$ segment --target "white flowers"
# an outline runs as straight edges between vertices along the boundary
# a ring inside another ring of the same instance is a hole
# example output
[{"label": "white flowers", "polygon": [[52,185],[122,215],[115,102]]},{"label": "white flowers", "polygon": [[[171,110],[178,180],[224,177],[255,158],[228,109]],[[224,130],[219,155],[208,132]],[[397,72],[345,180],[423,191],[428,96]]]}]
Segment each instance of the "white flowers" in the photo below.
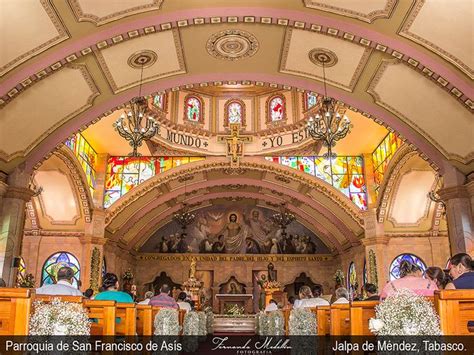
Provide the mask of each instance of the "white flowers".
[{"label": "white flowers", "polygon": [[35,301],[34,306],[35,311],[30,318],[30,327],[29,331],[30,335],[90,335],[90,322],[87,314],[80,303],[76,303],[62,302],[56,298],[50,303],[43,303],[40,301]]},{"label": "white flowers", "polygon": [[315,314],[308,309],[304,308],[298,308],[291,311],[289,319],[289,335],[317,335],[317,325],[316,318]]},{"label": "white flowers", "polygon": [[174,309],[161,309],[157,314],[154,321],[155,330],[154,333],[156,335],[160,335],[175,336],[179,335],[181,328],[179,324],[178,315],[178,311]]},{"label": "white flowers", "polygon": [[404,336],[409,335],[441,335],[439,321],[439,317],[436,313],[431,303],[421,296],[417,295],[410,290],[402,289],[390,296],[376,307],[376,318],[369,319],[369,329],[376,335]]}]

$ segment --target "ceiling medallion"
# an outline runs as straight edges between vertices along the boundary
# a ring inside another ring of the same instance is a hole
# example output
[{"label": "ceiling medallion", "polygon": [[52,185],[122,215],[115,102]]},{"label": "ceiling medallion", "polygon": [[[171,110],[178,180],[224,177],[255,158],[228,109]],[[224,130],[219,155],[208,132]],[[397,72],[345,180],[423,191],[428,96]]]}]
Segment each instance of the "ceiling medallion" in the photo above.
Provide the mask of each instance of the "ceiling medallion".
[{"label": "ceiling medallion", "polygon": [[156,53],[154,51],[150,50],[142,50],[131,55],[128,59],[128,65],[133,68],[138,69],[147,68],[151,66],[156,62],[158,57]]},{"label": "ceiling medallion", "polygon": [[316,48],[311,50],[308,54],[310,61],[315,64],[319,66],[323,66],[323,63],[326,68],[334,66],[338,61],[338,59],[335,53],[329,50],[321,48]]},{"label": "ceiling medallion", "polygon": [[208,53],[218,59],[231,60],[236,60],[252,56],[259,50],[259,44],[255,36],[248,32],[240,30],[224,30],[212,35],[207,42],[206,47]]}]

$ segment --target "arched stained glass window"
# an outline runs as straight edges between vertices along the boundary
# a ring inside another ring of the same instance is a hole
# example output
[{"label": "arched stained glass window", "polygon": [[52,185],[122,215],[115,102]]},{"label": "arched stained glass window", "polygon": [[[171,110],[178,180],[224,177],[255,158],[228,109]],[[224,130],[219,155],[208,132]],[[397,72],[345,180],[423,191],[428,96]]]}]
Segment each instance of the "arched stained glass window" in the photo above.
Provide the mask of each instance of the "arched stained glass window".
[{"label": "arched stained glass window", "polygon": [[107,272],[106,261],[105,257],[103,257],[102,270],[102,278],[104,277]]},{"label": "arched stained glass window", "polygon": [[196,123],[203,123],[203,103],[202,99],[197,96],[193,95],[188,95],[185,99],[185,105],[184,109],[185,115],[185,121]]},{"label": "arched stained glass window", "polygon": [[77,283],[80,278],[80,265],[76,257],[70,253],[64,252],[57,252],[48,258],[44,264],[42,270],[42,274],[41,285],[53,284],[56,283],[57,278],[57,274],[60,268],[64,266],[68,266],[74,271],[74,275],[73,286],[77,288]]},{"label": "arched stained glass window", "polygon": [[286,110],[284,97],[280,95],[276,95],[278,96],[271,97],[269,102],[268,105],[267,122],[272,123],[281,121],[285,119],[285,110]]},{"label": "arched stained glass window", "polygon": [[367,282],[368,284],[368,276],[367,263],[365,259],[364,258],[363,274],[363,284],[364,286]]},{"label": "arched stained glass window", "polygon": [[242,113],[243,109],[241,104],[237,102],[233,102],[228,105],[227,111],[228,113],[228,121],[230,124],[235,123],[242,123]]},{"label": "arched stained glass window", "polygon": [[308,110],[314,107],[317,103],[318,96],[315,93],[306,91],[304,97],[305,95],[305,110]]},{"label": "arched stained glass window", "polygon": [[348,289],[351,294],[358,288],[357,278],[355,266],[354,262],[351,262],[349,266],[348,273],[348,278],[347,276],[348,284]]},{"label": "arched stained glass window", "polygon": [[23,258],[21,256],[18,268],[17,276],[17,280],[16,284],[19,285],[20,285],[25,281],[26,275],[26,264]]},{"label": "arched stained glass window", "polygon": [[166,108],[166,94],[162,93],[164,94],[158,94],[153,96],[153,106],[158,109],[164,111]]},{"label": "arched stained glass window", "polygon": [[398,256],[392,261],[392,262],[390,266],[390,281],[401,278],[400,277],[400,265],[403,260],[406,260],[420,267],[423,272],[427,269],[426,265],[425,264],[420,258],[413,254],[402,254]]},{"label": "arched stained glass window", "polygon": [[245,126],[245,104],[242,100],[238,99],[230,99],[225,103],[224,108],[224,127],[228,127],[230,123],[231,124],[235,124],[239,123],[243,126]]}]

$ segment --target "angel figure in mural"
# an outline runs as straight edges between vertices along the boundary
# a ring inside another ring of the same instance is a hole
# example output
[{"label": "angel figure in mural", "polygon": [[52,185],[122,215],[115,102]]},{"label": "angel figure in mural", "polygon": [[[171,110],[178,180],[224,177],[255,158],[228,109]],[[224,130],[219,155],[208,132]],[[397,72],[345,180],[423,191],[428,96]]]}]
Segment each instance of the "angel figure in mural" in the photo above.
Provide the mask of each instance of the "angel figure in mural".
[{"label": "angel figure in mural", "polygon": [[272,222],[263,217],[258,209],[253,209],[250,214],[250,219],[244,214],[244,219],[246,224],[250,230],[252,234],[254,239],[257,241],[259,245],[263,245],[263,244],[268,237],[272,230],[273,224]]},{"label": "angel figure in mural", "polygon": [[237,214],[232,212],[229,216],[229,221],[219,234],[224,235],[225,239],[226,251],[229,253],[245,253],[245,249],[244,236],[243,229],[241,225],[238,221]]}]

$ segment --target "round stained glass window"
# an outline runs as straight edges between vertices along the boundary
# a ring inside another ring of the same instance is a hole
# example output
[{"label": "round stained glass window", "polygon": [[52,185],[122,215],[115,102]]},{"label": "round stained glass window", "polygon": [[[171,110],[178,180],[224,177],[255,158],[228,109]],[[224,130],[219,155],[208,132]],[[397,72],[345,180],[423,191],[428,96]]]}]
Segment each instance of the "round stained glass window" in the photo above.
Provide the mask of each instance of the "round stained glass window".
[{"label": "round stained glass window", "polygon": [[74,274],[73,286],[77,288],[77,283],[80,278],[80,266],[78,261],[76,257],[70,253],[64,252],[58,252],[49,257],[44,264],[42,270],[42,276],[41,285],[54,284],[57,280],[57,274],[60,268],[64,266],[68,266],[73,270]]},{"label": "round stained glass window", "polygon": [[401,262],[405,260],[420,267],[424,273],[427,268],[425,264],[420,258],[413,254],[402,254],[398,256],[392,261],[392,262],[390,266],[390,281],[401,278],[400,277],[400,266]]}]

